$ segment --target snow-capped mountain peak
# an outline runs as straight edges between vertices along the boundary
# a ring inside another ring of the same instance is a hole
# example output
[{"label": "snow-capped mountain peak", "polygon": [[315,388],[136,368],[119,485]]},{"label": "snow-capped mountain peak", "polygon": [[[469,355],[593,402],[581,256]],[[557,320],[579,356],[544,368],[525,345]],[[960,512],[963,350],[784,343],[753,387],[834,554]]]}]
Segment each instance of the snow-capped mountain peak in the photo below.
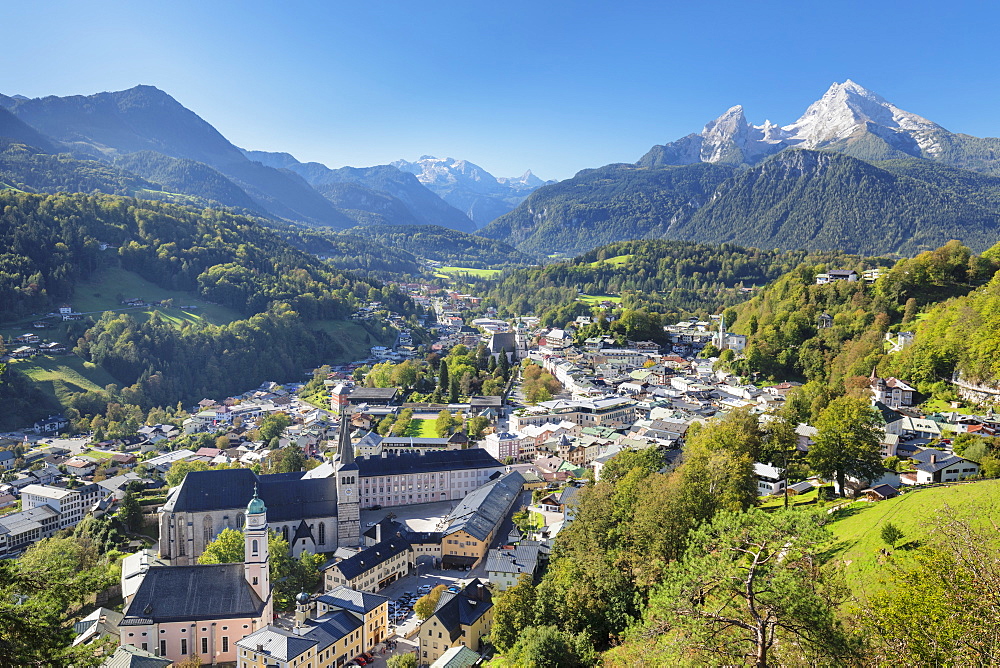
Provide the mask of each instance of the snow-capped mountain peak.
[{"label": "snow-capped mountain peak", "polygon": [[810,104],[800,118],[789,125],[781,126],[769,120],[759,126],[748,123],[742,105],[732,106],[722,115],[705,125],[701,133],[689,136],[662,147],[656,147],[641,162],[667,164],[686,164],[697,161],[728,164],[753,164],[766,156],[788,147],[819,148],[849,144],[864,137],[873,135],[887,144],[891,150],[913,155],[937,156],[942,150],[941,138],[949,132],[930,120],[903,110],[867,88],[849,79],[842,83],[834,82],[821,98]]},{"label": "snow-capped mountain peak", "polygon": [[[848,79],[843,83],[834,83],[821,98],[809,106],[801,117],[794,123],[783,128],[791,138],[805,148],[815,148],[827,143],[848,139],[862,126],[869,123],[891,130],[925,134],[930,131],[943,129],[936,124],[922,117],[900,109],[877,94]],[[925,148],[920,138],[915,136],[918,144]]]},{"label": "snow-capped mountain peak", "polygon": [[463,211],[477,223],[484,224],[509,211],[535,189],[546,184],[529,170],[521,177],[496,177],[481,167],[466,160],[457,160],[451,157],[442,159],[426,155],[413,162],[399,160],[392,163],[397,169],[414,174],[420,182],[457,208]]}]

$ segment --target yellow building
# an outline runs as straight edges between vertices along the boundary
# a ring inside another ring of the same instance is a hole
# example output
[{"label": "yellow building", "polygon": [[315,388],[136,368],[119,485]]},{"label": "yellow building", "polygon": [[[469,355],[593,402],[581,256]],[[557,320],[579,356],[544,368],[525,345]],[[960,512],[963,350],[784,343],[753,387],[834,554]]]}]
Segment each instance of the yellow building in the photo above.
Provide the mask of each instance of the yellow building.
[{"label": "yellow building", "polygon": [[400,538],[394,538],[377,543],[346,559],[329,562],[322,567],[324,588],[329,591],[341,586],[368,592],[375,592],[410,572],[413,562],[413,552],[409,542]]},{"label": "yellow building", "polygon": [[[388,635],[388,599],[371,593],[354,591],[343,587],[312,600],[308,595],[300,594],[294,627],[286,628],[270,625],[247,636],[237,643],[237,668],[335,668],[362,654],[371,650]],[[308,617],[318,612],[320,616],[313,618]]]},{"label": "yellow building", "polygon": [[522,490],[524,478],[518,471],[512,471],[480,487],[466,496],[447,518],[447,527],[443,533],[441,541],[441,560],[445,567],[454,566],[473,567],[485,557],[491,541]]},{"label": "yellow building", "polygon": [[431,664],[449,649],[453,647],[465,646],[478,652],[482,650],[483,639],[489,635],[493,617],[493,606],[491,594],[485,582],[475,578],[459,593],[446,592],[442,594],[434,613],[421,623],[418,633],[420,648],[420,664]]}]

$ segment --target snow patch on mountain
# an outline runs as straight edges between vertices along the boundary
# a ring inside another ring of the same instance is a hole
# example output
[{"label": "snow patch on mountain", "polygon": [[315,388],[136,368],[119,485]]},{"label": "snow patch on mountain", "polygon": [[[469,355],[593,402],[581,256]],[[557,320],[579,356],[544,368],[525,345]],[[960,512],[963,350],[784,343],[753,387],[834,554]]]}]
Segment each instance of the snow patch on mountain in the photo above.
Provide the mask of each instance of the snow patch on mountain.
[{"label": "snow patch on mountain", "polygon": [[799,119],[789,125],[781,126],[768,120],[761,125],[754,125],[747,121],[742,105],[735,105],[704,127],[701,133],[690,135],[665,146],[654,148],[663,164],[689,164],[693,162],[732,164],[753,164],[765,157],[788,147],[819,148],[850,141],[868,132],[882,138],[894,147],[909,146],[915,148],[905,150],[915,152],[917,147],[927,155],[936,156],[941,152],[941,138],[950,133],[941,126],[923,117],[901,109],[875,93],[849,79],[843,83],[833,83],[823,96],[808,107]]}]

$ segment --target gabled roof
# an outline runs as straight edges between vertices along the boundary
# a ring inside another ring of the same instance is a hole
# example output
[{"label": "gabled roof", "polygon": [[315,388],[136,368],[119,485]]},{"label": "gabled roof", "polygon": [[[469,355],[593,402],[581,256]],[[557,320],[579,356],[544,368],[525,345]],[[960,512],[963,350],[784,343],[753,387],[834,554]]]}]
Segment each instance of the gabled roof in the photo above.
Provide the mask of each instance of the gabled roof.
[{"label": "gabled roof", "polygon": [[460,645],[448,649],[433,663],[431,664],[431,668],[470,668],[478,663],[481,657],[477,652],[464,645]]},{"label": "gabled roof", "polygon": [[488,483],[468,494],[448,516],[448,526],[444,533],[446,536],[461,530],[480,540],[486,540],[502,521],[522,488],[524,481],[523,477],[516,469]]},{"label": "gabled roof", "polygon": [[[915,453],[909,457],[921,463],[915,467],[919,470],[929,473],[934,473],[950,466],[964,462],[974,463],[956,455],[933,449],[927,449]],[[933,456],[934,461],[931,460]]]},{"label": "gabled roof", "polygon": [[389,601],[388,597],[368,592],[355,590],[342,585],[318,597],[317,601],[322,602],[328,606],[340,608],[364,614],[374,610],[380,605]]},{"label": "gabled roof", "polygon": [[166,668],[171,665],[172,660],[159,657],[154,654],[131,645],[124,645],[117,648],[115,652],[101,664],[101,668]]},{"label": "gabled roof", "polygon": [[463,627],[471,626],[493,607],[492,596],[485,582],[475,578],[459,593],[443,592],[439,600],[437,607],[429,619],[436,619],[448,632],[452,642],[460,635]]},{"label": "gabled roof", "polygon": [[154,566],[149,568],[126,611],[121,626],[130,626],[173,621],[187,621],[249,617],[260,617],[264,608],[264,603],[246,580],[243,563],[184,566]]},{"label": "gabled roof", "polygon": [[321,570],[325,570],[332,567],[337,567],[345,578],[351,580],[370,570],[376,566],[402,553],[411,549],[410,542],[400,538],[393,538],[381,542],[366,549],[349,558],[337,562],[331,561],[324,564]]},{"label": "gabled roof", "polygon": [[480,447],[458,450],[422,450],[418,452],[388,453],[383,457],[360,457],[356,459],[360,477],[383,476],[471,469],[493,468],[502,469],[501,463]]},{"label": "gabled roof", "polygon": [[268,521],[288,521],[320,517],[331,517],[337,514],[336,480],[332,478],[305,479],[302,472],[256,476],[250,469],[224,469],[189,472],[177,490],[171,493],[164,507],[165,512],[198,512],[228,509],[240,510],[246,507],[253,495],[255,485],[259,485],[259,495],[268,508]]},{"label": "gabled roof", "polygon": [[528,573],[533,574],[536,569],[540,547],[539,543],[532,541],[526,541],[512,549],[495,549],[488,551],[486,569],[487,573],[508,573],[513,574]]},{"label": "gabled roof", "polygon": [[306,637],[276,626],[269,625],[245,637],[237,643],[239,647],[255,651],[260,648],[265,655],[282,662],[288,662],[305,653],[317,643],[315,638]]}]

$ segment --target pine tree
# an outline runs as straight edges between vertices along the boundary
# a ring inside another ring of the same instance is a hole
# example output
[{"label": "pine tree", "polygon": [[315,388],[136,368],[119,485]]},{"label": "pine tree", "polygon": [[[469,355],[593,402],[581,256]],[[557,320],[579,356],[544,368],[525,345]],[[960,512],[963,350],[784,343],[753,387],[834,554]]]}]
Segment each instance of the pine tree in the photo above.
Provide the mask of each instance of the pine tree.
[{"label": "pine tree", "polygon": [[450,387],[448,369],[447,364],[443,359],[440,364],[438,389],[442,395],[448,392]]}]

